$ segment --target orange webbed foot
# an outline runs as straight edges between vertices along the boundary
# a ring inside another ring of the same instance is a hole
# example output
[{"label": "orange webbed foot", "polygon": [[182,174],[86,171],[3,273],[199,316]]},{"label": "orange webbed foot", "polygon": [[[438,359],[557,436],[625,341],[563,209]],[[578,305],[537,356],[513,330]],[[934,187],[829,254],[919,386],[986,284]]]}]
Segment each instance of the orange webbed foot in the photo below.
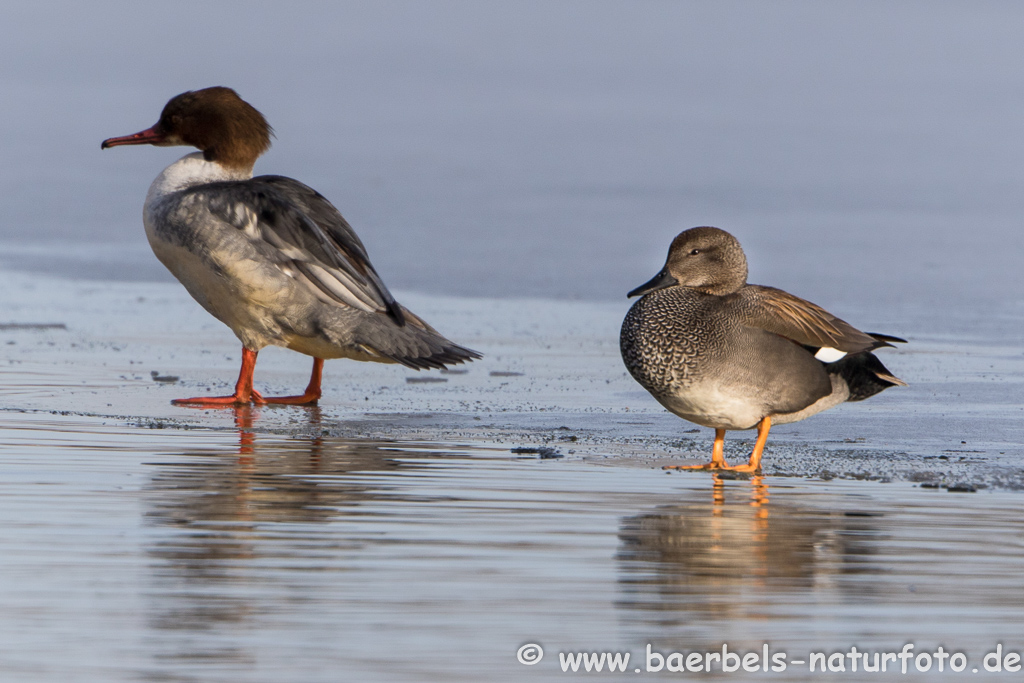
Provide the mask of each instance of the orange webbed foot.
[{"label": "orange webbed foot", "polygon": [[305,405],[311,406],[317,404],[320,397],[320,394],[305,394],[296,396],[270,397],[260,397],[262,403],[271,404],[296,405],[302,406]]},{"label": "orange webbed foot", "polygon": [[748,463],[743,465],[732,466],[722,469],[729,471],[741,473],[761,473],[761,468],[759,464]]},{"label": "orange webbed foot", "polygon": [[723,463],[718,463],[714,461],[699,465],[669,465],[663,466],[662,470],[712,470],[729,469],[729,467]]},{"label": "orange webbed foot", "polygon": [[258,352],[242,347],[242,363],[234,394],[230,396],[208,397],[197,397],[172,400],[173,405],[198,408],[231,407],[273,404],[315,406],[322,394],[321,382],[324,359],[315,358],[309,384],[302,395],[277,397],[265,397],[253,387],[253,373]]},{"label": "orange webbed foot", "polygon": [[724,443],[725,429],[716,429],[712,458],[711,462],[701,465],[675,465],[663,466],[665,470],[677,469],[684,470],[706,470],[750,474],[761,474],[761,459],[771,425],[771,419],[769,415],[758,422],[758,437],[748,463],[741,465],[729,466],[724,458]]},{"label": "orange webbed foot", "polygon": [[668,470],[672,469],[689,470],[717,470],[730,469],[724,458],[724,443],[725,429],[717,429],[713,446],[712,461],[701,465],[676,465],[664,466],[663,469]]},{"label": "orange webbed foot", "polygon": [[322,394],[321,386],[321,382],[324,360],[320,358],[314,358],[313,366],[310,381],[303,394],[301,395],[277,397],[264,397],[253,389],[253,394],[258,397],[259,402],[271,404],[311,406],[316,405]]},{"label": "orange webbed foot", "polygon": [[234,395],[229,396],[209,397],[196,397],[179,399],[175,399],[171,401],[173,405],[198,408],[209,407],[234,407],[248,405],[253,401],[243,399]]},{"label": "orange webbed foot", "polygon": [[703,470],[715,472],[727,472],[749,474],[758,474],[762,471],[759,464],[748,463],[740,465],[729,466],[723,462],[719,463],[713,461],[702,465],[669,465],[663,466],[662,470],[689,470],[696,471]]}]

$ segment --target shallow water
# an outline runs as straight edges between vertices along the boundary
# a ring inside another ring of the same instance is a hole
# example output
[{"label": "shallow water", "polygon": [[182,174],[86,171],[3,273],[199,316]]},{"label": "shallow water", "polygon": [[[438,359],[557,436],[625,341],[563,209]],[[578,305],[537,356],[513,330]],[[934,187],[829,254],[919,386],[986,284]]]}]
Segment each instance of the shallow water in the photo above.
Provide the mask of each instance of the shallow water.
[{"label": "shallow water", "polygon": [[[718,482],[703,476],[669,476],[654,468],[600,466],[571,459],[542,460],[498,447],[279,436],[251,431],[252,413],[240,411],[235,430],[131,429],[95,418],[6,413],[0,415],[0,447],[6,455],[0,477],[0,615],[0,667],[9,681],[302,681],[545,680],[562,675],[557,652],[630,651],[637,663],[649,642],[660,653],[729,649],[760,652],[763,642],[795,659],[804,652],[897,651],[908,641],[921,650],[964,651],[974,667],[996,643],[1020,652],[1019,603],[1024,597],[1024,557],[1019,494],[945,494],[898,484],[808,482],[784,478]],[[529,670],[515,659],[520,646],[539,643],[548,654]],[[814,678],[794,663],[779,680]]]}]

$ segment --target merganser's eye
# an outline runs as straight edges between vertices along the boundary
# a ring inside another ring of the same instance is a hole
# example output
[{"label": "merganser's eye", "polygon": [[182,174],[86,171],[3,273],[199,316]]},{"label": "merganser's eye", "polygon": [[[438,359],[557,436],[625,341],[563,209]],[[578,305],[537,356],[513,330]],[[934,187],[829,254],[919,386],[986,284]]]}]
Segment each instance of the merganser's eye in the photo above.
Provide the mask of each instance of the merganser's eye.
[{"label": "merganser's eye", "polygon": [[692,249],[689,253],[689,255],[694,256],[695,256],[701,253],[701,251],[702,250],[694,248],[696,249]]}]

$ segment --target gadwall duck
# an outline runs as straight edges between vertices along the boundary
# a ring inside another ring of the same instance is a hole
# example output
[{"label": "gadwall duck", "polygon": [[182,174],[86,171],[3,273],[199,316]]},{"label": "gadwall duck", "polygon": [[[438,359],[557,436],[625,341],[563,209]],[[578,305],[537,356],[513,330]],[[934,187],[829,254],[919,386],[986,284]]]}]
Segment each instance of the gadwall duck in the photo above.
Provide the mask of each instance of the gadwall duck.
[{"label": "gadwall duck", "polygon": [[[668,410],[691,422],[716,429],[711,463],[673,468],[722,469],[744,472],[758,472],[771,424],[796,422],[846,401],[860,401],[889,387],[906,385],[890,373],[871,351],[905,340],[885,335],[862,332],[814,304],[775,288],[747,284],[747,261],[739,242],[729,233],[714,227],[698,227],[680,233],[672,242],[664,268],[653,279],[629,293],[628,297],[641,296],[625,317],[620,334],[620,351],[630,374]],[[757,427],[757,440],[747,465],[728,466],[723,456],[725,430],[748,430]]]}]

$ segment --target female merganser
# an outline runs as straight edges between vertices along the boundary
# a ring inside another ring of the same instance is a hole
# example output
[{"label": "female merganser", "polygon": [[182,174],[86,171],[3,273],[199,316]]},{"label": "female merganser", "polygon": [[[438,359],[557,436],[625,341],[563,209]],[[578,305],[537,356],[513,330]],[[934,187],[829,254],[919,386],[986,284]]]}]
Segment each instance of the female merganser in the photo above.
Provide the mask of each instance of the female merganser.
[{"label": "female merganser", "polygon": [[[106,139],[100,148],[139,144],[192,146],[199,149],[167,167],[150,186],[144,207],[144,225],[153,252],[207,311],[230,327],[243,344],[241,369],[233,396],[179,399],[176,404],[208,406],[256,403],[313,404],[320,398],[323,359],[340,358],[402,364],[415,369],[440,368],[482,357],[476,352],[452,343],[395,300],[370,263],[365,248],[348,223],[328,200],[299,181],[280,176],[251,176],[255,160],[269,148],[272,130],[262,115],[227,87],[213,87],[179,94],[167,103],[156,125],[133,135]],[[272,343],[314,357],[311,379],[303,395],[265,398],[253,388],[253,372],[259,350]]]}]

